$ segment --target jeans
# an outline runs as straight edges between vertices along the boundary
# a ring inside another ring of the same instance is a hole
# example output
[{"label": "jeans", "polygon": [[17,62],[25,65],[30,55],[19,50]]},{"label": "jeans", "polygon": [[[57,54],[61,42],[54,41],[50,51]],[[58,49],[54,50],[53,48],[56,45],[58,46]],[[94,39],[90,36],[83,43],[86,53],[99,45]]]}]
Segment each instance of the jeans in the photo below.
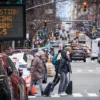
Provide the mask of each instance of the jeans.
[{"label": "jeans", "polygon": [[66,88],[67,88],[68,82],[67,74],[63,72],[61,72],[60,77],[60,81],[58,93],[61,94],[59,93],[65,92]]},{"label": "jeans", "polygon": [[38,80],[32,80],[31,79],[30,90],[32,93],[32,86],[36,84],[37,81],[38,81],[39,87],[40,87],[40,91],[43,92],[42,81],[42,79]]},{"label": "jeans", "polygon": [[58,74],[57,72],[54,78],[52,83],[52,87],[51,92],[53,92],[54,88],[58,83],[60,79],[60,76],[59,78]]}]

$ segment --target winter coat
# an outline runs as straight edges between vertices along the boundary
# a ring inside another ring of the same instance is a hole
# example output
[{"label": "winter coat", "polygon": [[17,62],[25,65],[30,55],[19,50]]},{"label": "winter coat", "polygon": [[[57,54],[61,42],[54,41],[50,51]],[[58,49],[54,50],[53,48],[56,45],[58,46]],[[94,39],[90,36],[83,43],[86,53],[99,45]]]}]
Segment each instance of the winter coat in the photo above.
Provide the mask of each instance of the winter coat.
[{"label": "winter coat", "polygon": [[43,70],[43,64],[41,59],[37,56],[36,55],[32,63],[31,70],[31,79],[33,80],[37,80],[41,79],[41,75]]},{"label": "winter coat", "polygon": [[66,73],[71,72],[72,72],[70,62],[70,60],[66,54],[66,51],[62,50],[61,53],[62,58],[61,58],[59,66],[59,73],[61,73],[61,71]]}]

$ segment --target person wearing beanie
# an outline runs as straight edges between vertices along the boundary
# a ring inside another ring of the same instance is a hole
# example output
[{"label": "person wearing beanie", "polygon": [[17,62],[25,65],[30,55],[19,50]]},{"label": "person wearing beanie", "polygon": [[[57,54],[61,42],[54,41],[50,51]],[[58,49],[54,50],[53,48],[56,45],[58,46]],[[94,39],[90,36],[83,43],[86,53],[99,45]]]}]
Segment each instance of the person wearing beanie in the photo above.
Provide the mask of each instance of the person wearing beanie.
[{"label": "person wearing beanie", "polygon": [[42,96],[43,94],[43,90],[42,83],[42,79],[41,75],[43,70],[43,64],[41,58],[41,57],[43,54],[43,52],[37,52],[35,55],[34,60],[33,60],[30,72],[31,72],[31,81],[30,88],[29,95],[35,95],[33,94],[32,93],[32,86],[35,85],[36,82],[40,83],[39,84],[40,89],[41,93]]}]

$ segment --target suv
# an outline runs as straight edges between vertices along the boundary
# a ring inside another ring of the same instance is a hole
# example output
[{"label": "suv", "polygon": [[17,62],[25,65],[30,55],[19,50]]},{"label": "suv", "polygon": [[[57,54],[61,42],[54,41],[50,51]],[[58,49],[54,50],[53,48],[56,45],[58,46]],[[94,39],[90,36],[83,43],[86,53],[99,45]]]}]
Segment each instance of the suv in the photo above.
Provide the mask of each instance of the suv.
[{"label": "suv", "polygon": [[84,60],[82,61],[86,62],[86,52],[82,49],[76,49],[72,50],[72,52],[70,54],[71,61],[74,60]]},{"label": "suv", "polygon": [[10,58],[5,54],[0,54],[0,59],[2,60],[4,68],[6,72],[11,80],[14,93],[14,99],[19,100],[28,100],[28,97],[26,91],[26,86],[25,82],[18,74],[18,72],[14,64]]},{"label": "suv", "polygon": [[10,78],[8,77],[5,71],[3,65],[2,67],[2,62],[0,59],[0,100],[13,100],[13,97],[12,86]]}]

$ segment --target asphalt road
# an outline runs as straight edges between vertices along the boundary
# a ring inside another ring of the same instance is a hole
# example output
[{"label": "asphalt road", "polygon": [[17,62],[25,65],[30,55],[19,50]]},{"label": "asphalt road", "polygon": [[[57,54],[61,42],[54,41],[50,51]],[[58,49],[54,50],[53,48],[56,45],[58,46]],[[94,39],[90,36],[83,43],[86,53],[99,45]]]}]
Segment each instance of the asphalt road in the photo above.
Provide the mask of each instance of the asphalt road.
[{"label": "asphalt road", "polygon": [[[72,66],[72,70],[73,72],[71,76],[71,80],[73,81],[73,93],[72,95],[68,95],[63,97],[58,97],[60,96],[56,95],[57,93],[59,84],[56,86],[53,92],[50,97],[42,97],[40,93],[40,90],[38,86],[36,86],[37,88],[37,93],[35,97],[29,96],[29,100],[33,100],[34,99],[39,100],[43,99],[41,100],[49,100],[54,99],[65,100],[63,99],[72,100],[100,100],[100,95],[99,91],[100,87],[100,66],[95,59],[95,61],[91,61],[88,57],[87,59],[87,62],[85,63],[82,61],[73,61],[71,64]],[[48,80],[48,82],[51,82],[53,78],[54,77],[49,77]],[[44,90],[47,84],[45,84],[44,85],[43,84]]]}]

